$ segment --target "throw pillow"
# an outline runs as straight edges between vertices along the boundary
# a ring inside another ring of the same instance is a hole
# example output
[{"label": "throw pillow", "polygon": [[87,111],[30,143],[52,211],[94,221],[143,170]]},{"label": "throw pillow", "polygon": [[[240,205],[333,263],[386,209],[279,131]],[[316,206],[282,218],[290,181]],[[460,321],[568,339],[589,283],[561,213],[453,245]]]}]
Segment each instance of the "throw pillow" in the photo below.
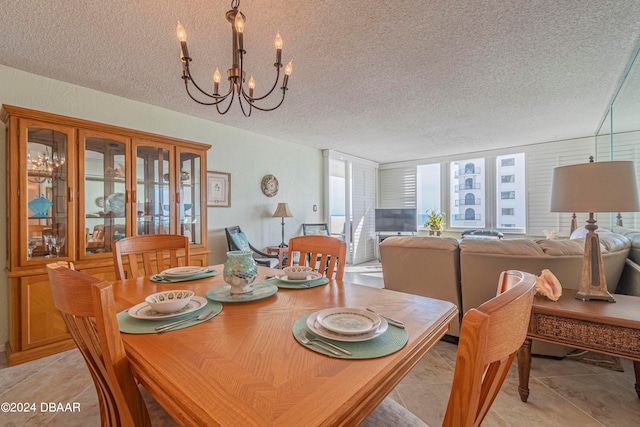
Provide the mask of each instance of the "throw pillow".
[{"label": "throw pillow", "polygon": [[245,251],[249,251],[251,250],[249,245],[248,240],[244,232],[239,232],[241,233],[237,233],[231,234],[231,237],[234,244],[240,250]]}]

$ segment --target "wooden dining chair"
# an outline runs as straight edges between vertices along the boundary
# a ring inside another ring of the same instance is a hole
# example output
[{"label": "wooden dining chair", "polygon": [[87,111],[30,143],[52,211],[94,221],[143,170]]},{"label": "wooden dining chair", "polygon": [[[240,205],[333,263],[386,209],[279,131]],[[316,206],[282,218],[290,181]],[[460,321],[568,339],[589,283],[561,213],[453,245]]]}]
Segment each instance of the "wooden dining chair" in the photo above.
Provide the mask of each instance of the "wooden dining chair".
[{"label": "wooden dining chair", "polygon": [[171,424],[166,421],[173,421],[155,401],[150,399],[148,404],[156,406],[149,411],[131,370],[120,335],[116,315],[112,283],[67,268],[62,263],[50,263],[47,267],[54,305],[59,310],[72,337],[83,356],[90,372],[98,395],[102,426],[152,426],[149,413],[157,414],[160,422],[152,424]]},{"label": "wooden dining chair", "polygon": [[[475,309],[471,309],[464,315],[461,327],[452,387],[443,423],[445,427],[468,427],[481,425],[501,387],[518,350],[526,338],[535,288],[535,276],[521,271],[510,270],[501,273],[498,285],[498,295]],[[390,398],[386,398],[363,423],[364,427],[395,425],[426,425],[410,412]],[[411,423],[402,424],[403,420]]]},{"label": "wooden dining chair", "polygon": [[342,280],[344,273],[346,258],[346,243],[333,237],[319,235],[296,236],[289,240],[289,256],[287,266],[293,265],[293,252],[299,252],[299,265],[309,265],[312,269],[329,278],[333,277],[337,280]]},{"label": "wooden dining chair", "polygon": [[[116,278],[120,280],[156,274],[166,269],[179,266],[179,256],[184,255],[184,265],[189,265],[189,242],[187,237],[179,235],[155,234],[157,235],[142,235],[123,238],[112,243],[112,249]],[[141,261],[143,266],[141,271],[139,267]]]}]

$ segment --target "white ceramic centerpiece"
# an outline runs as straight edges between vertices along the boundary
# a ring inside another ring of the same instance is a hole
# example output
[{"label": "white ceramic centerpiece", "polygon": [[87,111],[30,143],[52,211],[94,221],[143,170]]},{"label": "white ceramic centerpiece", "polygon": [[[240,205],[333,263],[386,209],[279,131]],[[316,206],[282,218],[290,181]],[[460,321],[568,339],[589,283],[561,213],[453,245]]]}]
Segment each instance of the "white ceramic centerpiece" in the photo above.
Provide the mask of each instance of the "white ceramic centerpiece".
[{"label": "white ceramic centerpiece", "polygon": [[253,258],[252,252],[242,251],[230,251],[226,253],[228,258],[224,266],[223,275],[225,282],[231,286],[230,291],[231,294],[240,294],[252,292],[254,288],[254,282],[258,274],[257,266]]}]

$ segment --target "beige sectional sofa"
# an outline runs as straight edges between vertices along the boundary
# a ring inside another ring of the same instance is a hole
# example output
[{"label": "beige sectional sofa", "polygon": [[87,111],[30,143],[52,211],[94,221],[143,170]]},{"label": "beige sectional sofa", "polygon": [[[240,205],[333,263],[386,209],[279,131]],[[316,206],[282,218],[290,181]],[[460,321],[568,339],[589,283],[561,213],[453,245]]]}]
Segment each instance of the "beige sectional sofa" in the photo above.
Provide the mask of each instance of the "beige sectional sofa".
[{"label": "beige sectional sofa", "polygon": [[[380,252],[385,288],[398,291],[454,302],[461,312],[460,287],[459,248],[457,240],[452,238],[403,236],[387,238],[380,245]],[[460,323],[459,318],[451,322],[450,335],[458,336]]]},{"label": "beige sectional sofa", "polygon": [[640,296],[640,230],[626,228],[617,226],[612,229],[616,233],[623,235],[629,239],[631,243],[630,251],[623,270],[617,291],[619,293],[630,295]]},{"label": "beige sectional sofa", "polygon": [[[470,240],[466,239],[459,243],[456,239],[443,237],[402,236],[385,239],[380,245],[380,252],[385,288],[451,301],[459,306],[460,319],[464,313],[495,296],[500,272],[511,269],[520,270],[539,275],[543,269],[549,269],[556,275],[564,288],[575,289],[579,288],[583,255],[584,239],[564,240],[530,240],[526,239]],[[600,238],[605,274],[610,292],[615,292],[628,256],[631,244],[626,237],[612,233],[601,233]],[[566,354],[566,348],[542,346],[536,342],[532,351],[536,354],[559,356]],[[458,336],[460,323],[454,323],[448,334]]]}]

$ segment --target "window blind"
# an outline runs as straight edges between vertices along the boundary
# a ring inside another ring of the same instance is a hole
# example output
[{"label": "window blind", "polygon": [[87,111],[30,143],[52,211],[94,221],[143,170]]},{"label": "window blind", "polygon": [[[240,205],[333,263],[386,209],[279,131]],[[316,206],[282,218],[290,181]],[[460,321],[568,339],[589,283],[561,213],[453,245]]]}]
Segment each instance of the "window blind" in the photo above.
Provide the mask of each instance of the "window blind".
[{"label": "window blind", "polygon": [[380,169],[380,188],[379,207],[384,209],[407,208],[416,208],[417,204],[416,200],[417,184],[416,176],[417,170],[415,166],[404,167],[384,169]]},{"label": "window blind", "polygon": [[352,224],[353,242],[352,263],[357,264],[371,260],[375,258],[375,244],[376,240],[375,229],[376,180],[376,168],[354,162],[352,169],[352,210],[353,220]]},{"label": "window blind", "polygon": [[[601,143],[610,140],[605,136],[598,141],[597,161],[608,161],[612,160],[616,161],[621,160],[633,161],[636,171],[636,178],[640,177],[640,131],[636,131],[618,134],[613,134],[613,143]],[[621,214],[624,228],[640,228],[640,213],[635,213],[630,212]],[[598,226],[601,227],[611,229],[615,223],[616,219],[614,214],[604,214],[597,215]],[[640,188],[640,180],[636,183]],[[613,145],[613,155],[610,153]]]},{"label": "window blind", "polygon": [[[527,235],[544,235],[543,230],[556,230],[560,236],[569,236],[572,213],[565,213],[549,212],[553,171],[555,167],[588,162],[589,157],[594,153],[593,139],[579,139],[577,140],[563,141],[531,146],[526,148],[527,198]],[[585,224],[586,216],[581,213],[576,213],[579,227]]]}]

